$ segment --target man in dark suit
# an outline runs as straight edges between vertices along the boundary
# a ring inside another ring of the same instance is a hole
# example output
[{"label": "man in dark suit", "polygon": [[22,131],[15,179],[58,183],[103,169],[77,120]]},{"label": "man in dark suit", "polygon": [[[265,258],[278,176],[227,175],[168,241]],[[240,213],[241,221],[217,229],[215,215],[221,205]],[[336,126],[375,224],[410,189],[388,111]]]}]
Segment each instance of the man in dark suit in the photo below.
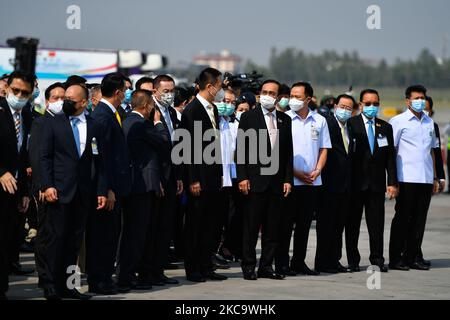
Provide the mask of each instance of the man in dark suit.
[{"label": "man in dark suit", "polygon": [[40,150],[42,139],[42,133],[48,119],[52,119],[57,114],[63,114],[62,108],[65,95],[65,87],[63,83],[58,82],[51,85],[45,90],[46,108],[44,115],[38,117],[33,121],[30,134],[29,145],[29,150],[28,150],[32,172],[32,195],[37,206],[38,231],[35,244],[35,257],[36,267],[39,277],[39,286],[44,283],[47,276],[43,259],[43,255],[46,251],[45,246],[47,235],[44,222],[46,217],[45,211],[46,205],[44,202],[44,195],[41,191],[40,180]]},{"label": "man in dark suit", "polygon": [[[186,277],[189,281],[198,282],[203,282],[207,279],[216,280],[224,280],[228,278],[214,272],[211,260],[211,253],[214,249],[214,236],[218,227],[218,210],[217,206],[219,194],[222,184],[222,172],[219,129],[219,121],[217,107],[212,103],[223,95],[221,72],[212,68],[205,68],[198,77],[198,84],[200,91],[192,102],[187,105],[182,115],[181,126],[189,135],[191,143],[185,144],[191,148],[189,158],[185,163],[185,184],[188,189],[188,211],[186,215],[186,241],[185,264]],[[210,136],[209,141],[204,137],[205,133]]]},{"label": "man in dark suit", "polygon": [[45,247],[44,262],[47,277],[43,279],[44,294],[47,299],[70,298],[85,300],[91,297],[80,293],[68,283],[67,278],[71,275],[68,268],[76,265],[88,215],[91,206],[96,205],[97,210],[103,209],[106,204],[107,185],[104,177],[102,157],[102,132],[100,126],[88,116],[84,112],[88,104],[88,89],[81,85],[72,85],[66,90],[63,108],[64,114],[59,114],[45,123],[40,150],[40,179],[41,189],[48,204],[44,229],[48,231]]},{"label": "man in dark suit", "polygon": [[126,207],[125,203],[131,189],[131,179],[128,149],[124,133],[122,129],[122,120],[117,110],[125,96],[125,77],[119,73],[112,73],[105,76],[101,83],[102,99],[91,115],[101,125],[103,132],[105,156],[105,173],[109,190],[107,203],[105,208],[89,216],[86,238],[86,264],[88,275],[89,290],[94,293],[101,294],[117,294],[117,288],[112,279],[116,258],[120,229],[122,208]]},{"label": "man in dark suit", "polygon": [[[120,292],[127,292],[134,288],[146,290],[152,288],[151,269],[155,248],[158,244],[154,234],[153,217],[155,213],[155,206],[156,194],[160,193],[161,181],[161,155],[166,156],[169,142],[169,138],[161,121],[161,114],[154,111],[154,103],[150,91],[138,90],[132,94],[131,105],[133,109],[124,121],[123,126],[129,150],[132,169],[132,186],[127,213],[123,218],[123,229],[120,247],[120,270],[118,284]],[[139,274],[137,285],[133,283],[136,270]]]},{"label": "man in dark suit", "polygon": [[337,97],[336,104],[334,112],[326,117],[332,146],[328,151],[327,161],[321,175],[323,184],[320,196],[319,208],[317,214],[317,222],[316,226],[317,238],[317,247],[315,261],[315,270],[326,273],[333,273],[344,272],[349,271],[341,265],[339,261],[341,256],[343,231],[350,207],[351,181],[351,161],[350,152],[353,147],[353,142],[352,135],[347,124],[352,115],[353,106],[356,102],[352,96],[344,94]]},{"label": "man in dark suit", "polygon": [[384,234],[386,179],[387,174],[387,195],[391,199],[397,196],[398,191],[397,184],[396,155],[393,140],[392,126],[377,117],[380,101],[378,91],[371,89],[361,91],[360,98],[360,106],[361,114],[350,119],[348,123],[353,139],[353,147],[351,151],[352,161],[352,202],[351,215],[346,226],[346,241],[347,255],[350,269],[355,271],[359,270],[360,256],[358,249],[358,242],[362,215],[364,208],[370,241],[370,263],[379,267],[381,272],[387,272],[387,268],[384,264]]},{"label": "man in dark suit", "polygon": [[[13,72],[8,79],[6,90],[7,94],[6,98],[0,98],[0,182],[1,186],[0,191],[0,299],[6,299],[6,293],[8,289],[8,277],[11,263],[17,261],[18,249],[16,245],[18,238],[17,231],[23,219],[19,217],[27,211],[29,203],[26,172],[28,138],[31,122],[31,115],[22,111],[28,102],[33,92],[35,77],[18,72]],[[20,230],[24,229],[22,224]]]},{"label": "man in dark suit", "polygon": [[[282,112],[277,111],[275,107],[280,85],[276,80],[267,80],[262,84],[261,91],[260,106],[243,114],[240,119],[237,143],[237,177],[239,184],[239,188],[244,195],[248,195],[249,206],[244,215],[244,231],[242,267],[244,279],[249,280],[256,280],[257,276],[255,272],[256,262],[256,247],[260,227],[262,224],[262,250],[257,277],[276,279],[281,279],[285,277],[275,272],[272,266],[278,243],[281,204],[283,197],[289,196],[293,183],[293,150],[291,126],[291,118]],[[261,153],[270,156],[270,163],[263,164]],[[265,144],[265,151],[259,150]],[[256,135],[252,142],[251,134]]]},{"label": "man in dark suit", "polygon": [[164,275],[164,269],[168,263],[168,257],[170,245],[170,241],[173,235],[177,201],[177,196],[183,192],[183,186],[181,174],[181,167],[173,164],[170,154],[173,146],[173,134],[179,125],[175,109],[173,108],[175,87],[174,79],[167,75],[159,75],[153,80],[154,90],[153,100],[155,104],[155,108],[161,115],[161,121],[164,127],[166,133],[169,138],[167,142],[167,153],[161,157],[162,165],[162,175],[161,180],[163,192],[156,200],[156,211],[153,217],[153,222],[154,230],[151,234],[156,245],[152,259],[152,281],[154,285],[178,284],[178,280],[169,278]]}]

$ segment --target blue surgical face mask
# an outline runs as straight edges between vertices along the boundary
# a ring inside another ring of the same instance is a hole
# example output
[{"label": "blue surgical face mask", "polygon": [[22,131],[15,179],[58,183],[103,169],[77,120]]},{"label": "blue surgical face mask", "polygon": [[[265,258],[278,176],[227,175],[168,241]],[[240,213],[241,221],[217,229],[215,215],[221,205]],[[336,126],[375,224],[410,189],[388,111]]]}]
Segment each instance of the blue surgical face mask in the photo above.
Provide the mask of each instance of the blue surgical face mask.
[{"label": "blue surgical face mask", "polygon": [[131,98],[133,91],[132,89],[127,89],[125,92],[125,98],[123,102],[126,104],[129,104],[131,102]]},{"label": "blue surgical face mask", "polygon": [[13,110],[18,111],[22,110],[25,105],[27,104],[28,100],[28,99],[23,98],[19,98],[12,93],[9,93],[6,98],[7,101],[9,105]]},{"label": "blue surgical face mask", "polygon": [[363,109],[363,113],[367,118],[371,119],[376,117],[378,113],[379,108],[376,106],[370,105],[372,106],[364,106]]},{"label": "blue surgical face mask", "polygon": [[278,103],[279,106],[283,109],[285,109],[289,104],[289,99],[287,98],[282,98]]},{"label": "blue surgical face mask", "polygon": [[335,113],[336,116],[338,120],[342,122],[346,122],[352,115],[352,112],[349,110],[340,108],[336,108]]},{"label": "blue surgical face mask", "polygon": [[426,101],[422,99],[417,99],[415,100],[411,100],[411,108],[415,111],[419,113],[420,113],[425,109]]},{"label": "blue surgical face mask", "polygon": [[226,106],[227,104],[223,102],[216,102],[215,104],[218,110],[218,115],[221,116],[226,116],[227,106]]},{"label": "blue surgical face mask", "polygon": [[37,87],[35,87],[32,95],[32,100],[34,100],[39,97],[40,93],[40,89]]}]

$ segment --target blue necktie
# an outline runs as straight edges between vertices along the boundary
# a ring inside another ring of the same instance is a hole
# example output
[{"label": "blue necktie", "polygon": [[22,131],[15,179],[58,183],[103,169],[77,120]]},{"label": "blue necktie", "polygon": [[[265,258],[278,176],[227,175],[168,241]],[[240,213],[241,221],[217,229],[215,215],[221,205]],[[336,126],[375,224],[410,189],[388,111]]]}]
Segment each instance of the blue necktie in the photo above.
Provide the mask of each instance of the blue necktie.
[{"label": "blue necktie", "polygon": [[80,144],[80,138],[79,131],[77,125],[78,124],[80,120],[77,118],[72,118],[71,121],[71,125],[75,141],[77,149],[78,154],[79,156],[81,155]]},{"label": "blue necktie", "polygon": [[164,113],[164,117],[167,125],[170,136],[171,140],[172,138],[173,132],[173,128],[171,119],[170,114],[168,107],[165,107]]},{"label": "blue necktie", "polygon": [[372,126],[373,122],[374,121],[370,120],[367,122],[369,126],[368,129],[368,138],[371,151],[372,155],[374,151],[375,136],[374,133]]}]

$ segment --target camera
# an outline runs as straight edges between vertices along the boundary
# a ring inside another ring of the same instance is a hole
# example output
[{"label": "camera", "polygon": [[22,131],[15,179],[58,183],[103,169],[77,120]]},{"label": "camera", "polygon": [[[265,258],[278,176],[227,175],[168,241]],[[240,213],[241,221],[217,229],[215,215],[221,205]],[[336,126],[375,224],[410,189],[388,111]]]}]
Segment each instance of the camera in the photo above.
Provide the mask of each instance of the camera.
[{"label": "camera", "polygon": [[239,89],[240,92],[251,92],[257,94],[261,85],[261,78],[263,78],[263,74],[258,74],[255,70],[251,73],[243,73],[234,75],[228,72],[224,73],[224,82],[228,81],[228,85],[234,89]]}]

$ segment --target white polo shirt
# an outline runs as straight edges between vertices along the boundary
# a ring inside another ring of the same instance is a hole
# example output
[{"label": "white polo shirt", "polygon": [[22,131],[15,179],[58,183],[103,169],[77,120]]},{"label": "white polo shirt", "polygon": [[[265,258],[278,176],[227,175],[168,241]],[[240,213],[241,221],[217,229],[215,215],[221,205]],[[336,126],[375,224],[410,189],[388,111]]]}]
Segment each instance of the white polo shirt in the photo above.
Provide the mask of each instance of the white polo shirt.
[{"label": "white polo shirt", "polygon": [[390,122],[393,128],[394,145],[397,150],[397,173],[399,182],[412,183],[418,183],[433,184],[434,176],[433,160],[431,154],[432,149],[437,147],[438,145],[434,129],[434,123],[432,119],[423,113],[421,119],[417,118],[409,109],[401,114],[391,119]]},{"label": "white polo shirt", "polygon": [[[307,119],[302,119],[298,114],[291,110],[290,110],[285,113],[292,118],[293,157],[294,156],[293,162],[294,170],[310,173],[315,169],[318,161],[320,149],[324,148],[328,149],[332,147],[328,128],[326,120],[323,116],[310,110],[306,118]],[[317,186],[322,185],[321,176],[318,176],[312,185]],[[294,177],[294,185],[299,186],[306,185],[301,181]]]}]

